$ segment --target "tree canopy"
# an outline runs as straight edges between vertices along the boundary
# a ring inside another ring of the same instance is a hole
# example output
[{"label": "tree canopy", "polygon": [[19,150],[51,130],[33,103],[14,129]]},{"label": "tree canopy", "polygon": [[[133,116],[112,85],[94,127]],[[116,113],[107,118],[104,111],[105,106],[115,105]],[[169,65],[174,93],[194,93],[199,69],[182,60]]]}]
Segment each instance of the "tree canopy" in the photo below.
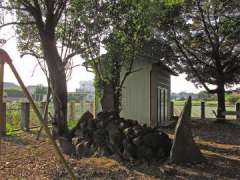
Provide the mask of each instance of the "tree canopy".
[{"label": "tree canopy", "polygon": [[[178,72],[183,72],[187,73],[187,79],[191,81],[198,86],[202,86],[210,93],[216,93],[218,96],[218,116],[222,118],[221,112],[225,111],[225,107],[224,94],[226,86],[232,86],[240,82],[239,69],[240,71],[240,47],[239,49],[240,41],[239,36],[240,24],[238,20],[240,7],[238,1],[206,0],[203,1],[197,0],[192,2],[186,2],[180,5],[178,9],[179,13],[179,16],[168,20],[172,20],[167,23],[168,32],[165,32],[171,45],[175,52],[175,60],[174,67],[180,71]],[[217,87],[213,90],[210,85]]]}]

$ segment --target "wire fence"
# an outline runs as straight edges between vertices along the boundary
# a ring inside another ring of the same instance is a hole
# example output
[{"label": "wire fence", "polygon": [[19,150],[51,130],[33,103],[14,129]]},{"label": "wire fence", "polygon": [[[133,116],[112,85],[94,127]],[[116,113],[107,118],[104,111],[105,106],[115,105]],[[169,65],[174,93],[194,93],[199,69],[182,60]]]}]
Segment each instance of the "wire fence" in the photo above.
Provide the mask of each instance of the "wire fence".
[{"label": "wire fence", "polygon": [[[205,117],[208,118],[216,118],[216,116],[215,116],[213,111],[217,112],[217,105],[210,105],[206,104],[205,107]],[[191,116],[194,118],[200,118],[201,116],[201,105],[199,104],[193,104],[192,107],[192,112]],[[182,111],[184,106],[183,105],[175,104],[174,105],[174,116],[180,116],[180,115]],[[226,107],[226,111],[235,111],[236,109],[234,105],[227,105]],[[235,119],[236,117],[236,115],[227,115],[227,118],[230,119]]]},{"label": "wire fence", "polygon": [[[8,133],[11,132],[22,129],[22,124],[24,120],[22,119],[29,119],[29,125],[28,125],[31,130],[31,128],[40,127],[40,124],[41,125],[36,115],[31,106],[29,106],[29,109],[23,108],[24,103],[18,102],[10,102],[6,103],[6,129]],[[84,112],[89,111],[93,113],[94,113],[94,103],[92,102],[87,102],[83,101],[85,102],[74,102],[68,103],[68,117],[69,123],[76,123],[79,118],[81,117]],[[44,103],[35,103],[42,114],[44,113],[45,106]],[[48,112],[53,115],[54,111],[53,104],[51,103],[50,102]],[[75,105],[70,105],[73,103]]]}]

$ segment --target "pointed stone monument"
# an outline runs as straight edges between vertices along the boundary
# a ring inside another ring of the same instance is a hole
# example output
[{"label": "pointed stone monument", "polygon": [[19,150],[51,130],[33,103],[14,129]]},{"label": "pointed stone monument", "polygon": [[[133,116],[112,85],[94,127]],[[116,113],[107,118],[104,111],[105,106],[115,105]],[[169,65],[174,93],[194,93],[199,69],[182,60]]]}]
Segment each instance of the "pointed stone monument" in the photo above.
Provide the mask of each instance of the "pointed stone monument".
[{"label": "pointed stone monument", "polygon": [[173,143],[170,154],[170,162],[173,163],[177,164],[184,163],[200,163],[204,161],[205,161],[205,159],[202,155],[199,148],[198,148],[193,139],[190,123],[191,117],[191,97],[189,97],[187,102],[184,107],[183,111],[179,119],[178,120],[175,131],[175,135]]}]

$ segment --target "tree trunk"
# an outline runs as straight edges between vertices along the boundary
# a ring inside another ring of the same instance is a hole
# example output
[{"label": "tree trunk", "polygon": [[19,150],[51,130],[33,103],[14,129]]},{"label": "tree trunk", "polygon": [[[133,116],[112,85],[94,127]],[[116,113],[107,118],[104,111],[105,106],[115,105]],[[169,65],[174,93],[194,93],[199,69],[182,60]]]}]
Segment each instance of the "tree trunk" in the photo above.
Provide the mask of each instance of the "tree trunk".
[{"label": "tree trunk", "polygon": [[55,123],[57,130],[57,135],[63,136],[62,135],[66,134],[67,130],[68,130],[67,125],[67,91],[66,76],[64,66],[57,50],[56,45],[55,39],[51,37],[47,36],[44,40],[43,47],[44,55],[48,67],[51,84],[53,97],[54,110],[55,110],[54,118],[56,122]]},{"label": "tree trunk", "polygon": [[58,140],[61,148],[63,152],[67,154],[71,154],[74,153],[74,149],[72,143],[67,124],[67,86],[65,70],[64,64],[58,52],[56,45],[56,41],[54,37],[54,35],[45,34],[41,36],[41,38],[42,46],[44,55],[48,68],[50,80],[52,91],[54,110],[53,133],[54,137]]},{"label": "tree trunk", "polygon": [[119,92],[112,83],[105,83],[103,90],[103,95],[101,99],[101,104],[103,113],[104,112],[112,112],[114,111],[119,118],[120,114],[121,98],[121,92]]},{"label": "tree trunk", "polygon": [[120,113],[121,109],[120,111],[121,103],[121,89],[115,89],[114,94],[114,110],[118,117],[120,117]]},{"label": "tree trunk", "polygon": [[225,90],[223,82],[222,84],[221,82],[218,86],[217,96],[218,98],[217,116],[217,122],[224,122],[225,120],[225,114],[222,113],[225,112],[226,112],[225,101]]},{"label": "tree trunk", "polygon": [[103,91],[102,95],[101,100],[102,111],[105,112],[114,111],[114,89],[111,83],[107,83],[105,82],[104,84]]}]

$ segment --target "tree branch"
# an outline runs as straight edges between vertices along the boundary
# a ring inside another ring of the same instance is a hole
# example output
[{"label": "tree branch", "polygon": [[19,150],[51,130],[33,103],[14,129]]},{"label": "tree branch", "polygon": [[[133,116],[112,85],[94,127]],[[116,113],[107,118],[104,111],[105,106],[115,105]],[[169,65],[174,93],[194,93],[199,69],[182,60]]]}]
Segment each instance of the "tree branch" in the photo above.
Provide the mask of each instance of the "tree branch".
[{"label": "tree branch", "polygon": [[174,35],[174,37],[172,37],[176,44],[178,48],[187,61],[188,63],[188,64],[198,79],[199,81],[204,87],[208,92],[213,94],[217,92],[217,89],[212,90],[210,89],[209,88],[201,77],[198,72],[194,67],[194,66],[192,62],[189,58],[188,56],[183,49],[180,42],[177,40],[176,35],[174,30],[173,29]]},{"label": "tree branch", "polygon": [[7,6],[0,6],[0,9],[10,10],[8,11],[13,10],[26,11],[28,10],[25,8],[16,7],[12,6],[13,7]]},{"label": "tree branch", "polygon": [[200,5],[200,1],[198,0],[197,0],[197,4],[199,12],[200,12],[201,18],[202,21],[204,26],[204,30],[209,40],[212,47],[213,51],[215,50],[215,46],[211,37],[210,33],[208,29],[207,24],[205,20],[205,18],[203,10]]},{"label": "tree branch", "polygon": [[15,25],[32,25],[36,23],[33,21],[29,21],[31,22],[11,22],[0,25],[0,29],[6,27],[6,26]]}]

